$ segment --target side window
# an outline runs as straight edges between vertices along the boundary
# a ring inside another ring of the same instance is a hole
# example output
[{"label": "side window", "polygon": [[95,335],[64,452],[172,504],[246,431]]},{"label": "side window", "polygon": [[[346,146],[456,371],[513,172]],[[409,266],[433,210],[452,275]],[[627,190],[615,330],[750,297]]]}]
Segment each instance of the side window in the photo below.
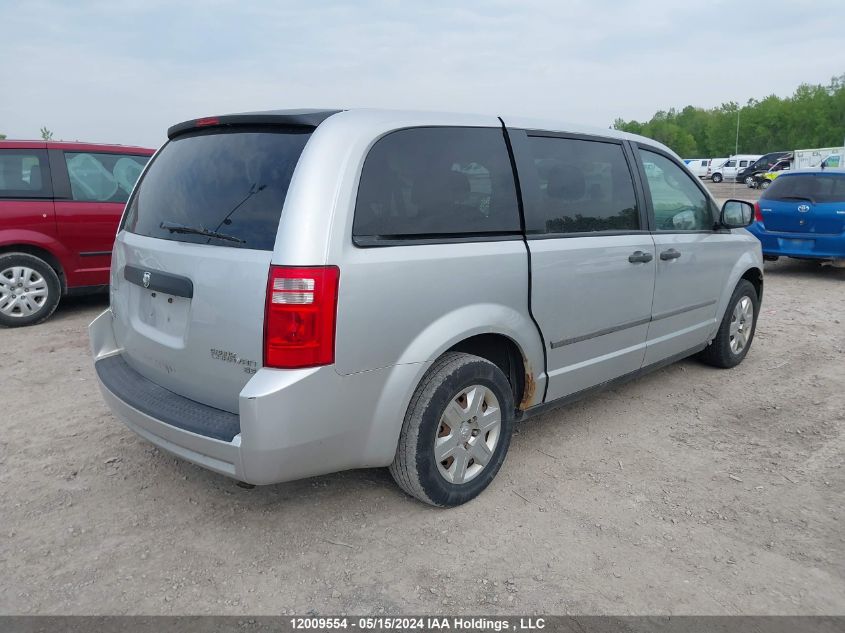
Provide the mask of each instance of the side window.
[{"label": "side window", "polygon": [[353,225],[353,237],[385,237],[394,239],[518,232],[520,228],[517,198],[509,156],[502,131],[490,128],[444,128],[431,127],[405,129],[388,134],[374,144],[364,162],[356,203]]},{"label": "side window", "polygon": [[647,187],[654,211],[656,231],[701,230],[712,230],[714,225],[713,211],[709,199],[686,173],[672,161],[659,154],[641,149],[639,151],[647,181]]},{"label": "side window", "polygon": [[52,193],[47,166],[46,152],[39,150],[13,149],[2,149],[0,153],[0,198],[39,198],[50,197]]},{"label": "side window", "polygon": [[132,189],[149,157],[118,154],[64,152],[71,188],[73,200],[82,201],[125,203]]},{"label": "side window", "polygon": [[631,173],[621,145],[607,142],[538,136],[530,136],[528,140],[534,161],[539,189],[536,205],[527,210],[526,229],[528,233],[586,233],[600,231],[639,230],[639,218]]}]

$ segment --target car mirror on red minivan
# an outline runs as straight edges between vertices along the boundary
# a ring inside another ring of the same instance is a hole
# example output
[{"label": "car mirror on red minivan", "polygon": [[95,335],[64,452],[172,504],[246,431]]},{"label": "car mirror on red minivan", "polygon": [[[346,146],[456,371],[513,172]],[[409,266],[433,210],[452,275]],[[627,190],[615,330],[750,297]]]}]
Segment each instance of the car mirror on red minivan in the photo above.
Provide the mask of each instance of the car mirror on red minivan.
[{"label": "car mirror on red minivan", "polygon": [[743,228],[748,226],[754,221],[754,209],[752,204],[746,201],[732,199],[728,199],[722,206],[720,217],[720,225],[725,228]]}]

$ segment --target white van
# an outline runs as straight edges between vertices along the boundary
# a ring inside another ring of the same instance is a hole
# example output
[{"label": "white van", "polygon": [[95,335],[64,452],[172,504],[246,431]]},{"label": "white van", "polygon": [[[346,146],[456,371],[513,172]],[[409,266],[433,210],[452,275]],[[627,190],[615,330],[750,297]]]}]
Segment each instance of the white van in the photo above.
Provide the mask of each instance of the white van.
[{"label": "white van", "polygon": [[[360,110],[299,110],[203,117],[170,127],[167,142],[147,165],[128,203],[113,247],[109,308],[89,326],[98,380],[107,404],[136,434],[173,454],[249,484],[268,484],[355,468],[389,467],[401,489],[429,504],[454,507],[475,497],[491,482],[505,459],[516,422],[691,355],[723,368],[738,366],[750,349],[763,290],[762,244],[744,228],[755,220],[751,203],[728,200],[723,208],[668,148],[647,138],[614,131],[489,116]],[[649,388],[665,393],[657,380]]]},{"label": "white van", "polygon": [[711,163],[711,159],[695,158],[693,159],[685,159],[684,162],[692,173],[699,178],[704,178],[707,174]]},{"label": "white van", "polygon": [[714,183],[719,183],[726,179],[735,181],[737,176],[738,172],[746,168],[757,160],[762,155],[737,155],[731,157],[720,166],[715,169],[711,169],[711,178]]}]

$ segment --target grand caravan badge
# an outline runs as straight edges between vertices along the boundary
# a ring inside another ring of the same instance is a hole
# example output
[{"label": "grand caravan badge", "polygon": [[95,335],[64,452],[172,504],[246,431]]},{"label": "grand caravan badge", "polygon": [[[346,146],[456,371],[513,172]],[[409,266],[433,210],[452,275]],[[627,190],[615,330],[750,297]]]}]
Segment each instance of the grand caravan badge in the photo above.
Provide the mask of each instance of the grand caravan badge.
[{"label": "grand caravan badge", "polygon": [[234,352],[211,348],[210,351],[212,359],[236,365],[242,366],[245,373],[250,374],[255,374],[257,371],[257,361],[242,358]]}]

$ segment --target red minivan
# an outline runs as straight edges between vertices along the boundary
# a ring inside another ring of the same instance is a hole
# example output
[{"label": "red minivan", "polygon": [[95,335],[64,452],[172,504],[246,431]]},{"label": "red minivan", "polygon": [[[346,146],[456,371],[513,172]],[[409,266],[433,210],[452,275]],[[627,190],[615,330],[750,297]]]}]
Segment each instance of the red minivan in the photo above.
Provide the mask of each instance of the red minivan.
[{"label": "red minivan", "polygon": [[134,185],[154,151],[147,148],[70,142],[18,141],[1,140],[0,145],[0,325],[10,327],[29,325],[43,321],[53,313],[63,295],[105,290],[108,284],[112,245],[124,206]]}]

